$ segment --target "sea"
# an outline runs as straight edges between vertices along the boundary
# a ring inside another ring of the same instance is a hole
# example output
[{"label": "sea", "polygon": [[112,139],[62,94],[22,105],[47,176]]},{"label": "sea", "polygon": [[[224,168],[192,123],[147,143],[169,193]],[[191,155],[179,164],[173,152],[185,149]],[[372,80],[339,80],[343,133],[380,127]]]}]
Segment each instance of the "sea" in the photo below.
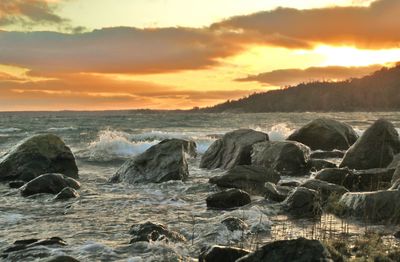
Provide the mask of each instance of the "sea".
[{"label": "sea", "polygon": [[[234,210],[222,211],[207,209],[205,200],[208,195],[220,189],[208,183],[210,177],[222,174],[224,170],[206,170],[198,168],[201,156],[216,139],[225,133],[239,128],[249,128],[268,133],[271,141],[283,140],[296,129],[319,117],[329,117],[349,124],[360,134],[378,118],[385,118],[400,128],[400,112],[270,113],[239,113],[143,112],[131,111],[76,112],[0,112],[0,156],[26,138],[37,134],[52,133],[60,136],[71,149],[76,158],[81,182],[80,197],[66,202],[55,202],[49,194],[24,199],[16,189],[10,189],[6,184],[0,184],[0,252],[17,240],[37,238],[61,237],[69,245],[62,247],[40,247],[8,257],[5,261],[37,261],[48,256],[69,255],[81,261],[196,261],[202,248],[214,244],[240,247],[252,250],[271,240],[295,238],[301,236],[312,238],[343,233],[343,224],[347,225],[346,232],[357,236],[366,227],[359,221],[343,221],[326,213],[319,221],[293,220],[277,213],[274,204],[258,196],[252,196],[252,204]],[[107,181],[125,161],[167,138],[191,139],[197,143],[198,157],[189,159],[189,177],[187,181],[172,181],[159,184],[111,184]],[[147,221],[161,223],[184,235],[189,241],[181,243],[174,243],[169,241],[141,242],[130,244],[129,228],[133,225]],[[228,217],[238,217],[248,225],[248,230],[229,232],[221,221]],[[310,177],[293,178],[283,176],[283,180],[304,180]],[[391,233],[392,227],[375,225]]]}]

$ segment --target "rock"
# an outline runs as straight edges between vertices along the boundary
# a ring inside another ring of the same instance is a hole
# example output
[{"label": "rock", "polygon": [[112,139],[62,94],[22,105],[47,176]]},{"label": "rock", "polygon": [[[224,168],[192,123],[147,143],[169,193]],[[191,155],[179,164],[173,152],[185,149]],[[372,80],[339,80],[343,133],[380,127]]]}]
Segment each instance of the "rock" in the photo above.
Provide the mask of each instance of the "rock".
[{"label": "rock", "polygon": [[309,189],[303,187],[299,187],[292,191],[282,204],[285,210],[292,216],[296,218],[314,218],[318,217],[322,214],[322,210],[320,201],[320,197],[317,191]]},{"label": "rock", "polygon": [[201,253],[199,257],[199,262],[234,262],[238,259],[250,253],[246,250],[233,247],[231,247],[219,246],[215,245],[202,249]]},{"label": "rock", "polygon": [[111,183],[126,182],[131,184],[138,183],[160,183],[172,180],[185,180],[189,175],[188,166],[185,154],[185,141],[177,139],[167,139],[153,146],[140,155],[138,155],[132,159],[127,161],[119,168],[114,176],[110,180]]},{"label": "rock", "polygon": [[323,118],[319,118],[310,122],[301,128],[297,130],[292,134],[288,138],[288,140],[295,141],[299,142],[308,146],[313,150],[335,150],[333,149],[345,150],[349,148],[358,138],[358,136],[351,126],[333,119]]},{"label": "rock", "polygon": [[344,186],[346,188],[351,191],[374,191],[389,186],[391,179],[393,175],[393,170],[381,168],[364,170],[350,170],[346,168],[330,168],[322,170],[316,174],[315,178],[321,180],[331,183]]},{"label": "rock", "polygon": [[260,166],[264,166],[268,168],[272,168],[277,171],[282,175],[291,176],[302,176],[308,173],[309,169],[307,163],[309,159],[310,149],[306,146],[297,142],[289,141],[275,141],[273,142],[264,142],[258,143],[253,146],[252,165]]},{"label": "rock", "polygon": [[56,257],[52,257],[44,261],[47,262],[79,262],[78,260],[72,257],[68,256],[54,256]]},{"label": "rock", "polygon": [[392,186],[388,189],[391,190],[400,190],[400,179],[396,180],[393,184],[392,182]]},{"label": "rock", "polygon": [[55,196],[54,200],[67,200],[71,198],[77,198],[79,197],[79,193],[74,189],[70,187],[66,187]]},{"label": "rock", "polygon": [[230,169],[238,165],[251,165],[251,154],[252,146],[256,143],[270,140],[267,134],[249,129],[240,129],[228,133],[223,136],[223,138],[216,140],[207,150],[202,157],[200,165],[201,168],[215,169],[218,168],[226,169]]},{"label": "rock", "polygon": [[274,170],[263,167],[257,166],[249,166],[245,165],[243,166],[236,166],[222,175],[210,178],[209,182],[216,185],[220,187],[231,188],[236,188],[241,189],[251,194],[255,194],[264,195],[264,184],[267,182],[277,183],[280,179],[279,173]]},{"label": "rock", "polygon": [[80,189],[80,183],[73,179],[65,176],[61,174],[44,174],[32,180],[26,184],[21,188],[21,193],[24,197],[40,193],[58,194],[60,192],[66,187],[70,187],[76,189]]},{"label": "rock", "polygon": [[315,151],[311,153],[310,158],[317,159],[322,159],[339,158],[343,158],[344,154],[345,156],[345,151],[335,150],[331,151]]},{"label": "rock", "polygon": [[398,180],[400,179],[400,165],[398,166],[397,166],[394,172],[392,177],[391,182],[393,184]]},{"label": "rock", "polygon": [[133,225],[130,230],[129,234],[133,235],[133,237],[129,243],[133,243],[143,241],[147,242],[152,241],[165,240],[175,242],[182,242],[187,241],[185,237],[179,233],[174,231],[168,230],[166,226],[161,224],[150,222],[145,222],[145,223]]},{"label": "rock", "polygon": [[47,173],[60,173],[75,179],[79,178],[78,173],[78,169],[76,165],[75,159],[70,149],[58,136],[49,134],[34,136],[24,141],[12,149],[6,154],[0,158],[0,181],[4,181],[21,180],[27,182],[35,178],[40,175]]},{"label": "rock", "polygon": [[242,220],[238,218],[234,217],[229,217],[220,222],[226,226],[229,231],[243,231],[247,229],[248,227],[248,225]]},{"label": "rock", "polygon": [[306,181],[301,184],[301,187],[303,187],[317,191],[321,197],[321,198],[324,204],[325,203],[329,200],[330,197],[334,197],[339,198],[344,194],[348,192],[348,190],[344,187],[343,186],[316,179],[311,179]]},{"label": "rock", "polygon": [[244,191],[237,189],[229,189],[224,191],[213,194],[207,197],[206,201],[207,205],[207,207],[211,208],[222,209],[228,209],[238,207],[240,207],[248,204],[251,203],[251,199],[249,195],[249,194]]},{"label": "rock", "polygon": [[357,141],[346,153],[339,167],[347,167],[351,169],[357,169],[359,170],[377,168],[385,168],[391,163],[395,155],[400,152],[400,143],[399,136],[393,124],[383,119],[379,119],[370,127],[369,127]]},{"label": "rock", "polygon": [[396,169],[397,167],[400,163],[400,153],[398,154],[396,154],[393,158],[392,162],[389,164],[387,168],[390,169]]},{"label": "rock", "polygon": [[347,193],[342,196],[339,203],[344,209],[344,213],[362,220],[374,223],[379,222],[380,224],[389,223],[397,224],[400,223],[400,191],[395,190],[393,191],[385,191],[365,192],[361,192]]},{"label": "rock", "polygon": [[309,167],[311,171],[318,171],[327,168],[335,168],[338,166],[334,163],[326,160],[320,159],[310,159],[308,162]]},{"label": "rock", "polygon": [[400,231],[397,231],[393,236],[398,239],[400,239]]},{"label": "rock", "polygon": [[37,246],[54,246],[52,245],[61,246],[66,246],[67,244],[64,240],[58,237],[54,237],[50,238],[41,240],[37,239],[33,239],[19,240],[14,242],[14,244],[3,251],[3,254],[5,254],[26,249]]},{"label": "rock", "polygon": [[283,186],[277,185],[267,182],[264,186],[265,186],[265,197],[270,200],[277,202],[281,202],[285,200],[293,189],[292,187]]},{"label": "rock", "polygon": [[25,181],[10,181],[12,182],[8,182],[10,183],[8,184],[10,188],[18,188],[22,187],[25,183]]},{"label": "rock", "polygon": [[303,238],[300,238],[292,240],[285,240],[275,241],[265,245],[259,249],[254,252],[239,259],[235,262],[265,262],[269,261],[294,262],[333,262],[331,255],[327,249],[320,241],[316,240],[310,240]]},{"label": "rock", "polygon": [[300,186],[300,182],[296,181],[282,181],[278,182],[278,185],[288,187],[296,187]]}]

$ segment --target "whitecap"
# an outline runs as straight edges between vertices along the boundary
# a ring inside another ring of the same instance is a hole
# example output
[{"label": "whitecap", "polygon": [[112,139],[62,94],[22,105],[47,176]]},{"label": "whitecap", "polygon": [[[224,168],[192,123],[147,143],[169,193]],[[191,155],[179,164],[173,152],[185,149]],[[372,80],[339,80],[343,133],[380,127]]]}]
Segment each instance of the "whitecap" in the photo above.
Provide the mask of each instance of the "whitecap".
[{"label": "whitecap", "polygon": [[71,127],[52,127],[47,129],[48,132],[57,132],[77,130],[77,128],[75,127],[69,126]]},{"label": "whitecap", "polygon": [[21,129],[12,127],[10,128],[0,128],[0,133],[8,133],[19,132],[23,130]]}]

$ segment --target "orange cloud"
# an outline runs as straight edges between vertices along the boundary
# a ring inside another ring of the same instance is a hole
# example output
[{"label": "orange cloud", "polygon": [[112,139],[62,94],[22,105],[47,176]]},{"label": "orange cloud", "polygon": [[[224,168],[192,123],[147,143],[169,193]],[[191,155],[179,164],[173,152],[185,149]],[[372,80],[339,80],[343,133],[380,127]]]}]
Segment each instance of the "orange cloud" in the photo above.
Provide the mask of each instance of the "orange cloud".
[{"label": "orange cloud", "polygon": [[380,69],[381,69],[382,65],[370,65],[372,66],[358,67],[328,66],[329,67],[311,67],[303,70],[301,69],[286,69],[276,70],[256,75],[252,75],[242,78],[236,80],[245,82],[250,81],[256,81],[267,85],[278,86],[284,86],[297,84],[303,82],[307,82],[321,80],[337,80],[335,81],[344,80],[350,78],[362,77]]},{"label": "orange cloud", "polygon": [[395,48],[400,46],[400,25],[399,21],[400,13],[400,1],[396,0],[377,0],[367,7],[332,7],[316,9],[301,10],[289,8],[280,8],[270,11],[265,11],[253,14],[231,18],[211,26],[213,30],[239,32],[245,38],[241,41],[252,41],[258,43],[278,45],[286,47],[299,47],[312,46],[318,43],[338,45],[352,45],[362,48],[376,49],[385,48]]}]

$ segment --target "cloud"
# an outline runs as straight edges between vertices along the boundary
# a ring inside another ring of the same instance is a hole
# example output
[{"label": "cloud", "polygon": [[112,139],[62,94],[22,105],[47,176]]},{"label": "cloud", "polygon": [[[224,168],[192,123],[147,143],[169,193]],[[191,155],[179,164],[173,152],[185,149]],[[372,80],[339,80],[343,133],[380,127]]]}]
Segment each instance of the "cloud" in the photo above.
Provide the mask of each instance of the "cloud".
[{"label": "cloud", "polygon": [[177,28],[143,29],[119,27],[117,28],[107,28],[86,33],[70,34],[51,32],[0,32],[0,60],[3,64],[14,65],[31,69],[37,74],[54,74],[78,72],[115,73],[130,73],[139,74],[173,72],[181,70],[202,69],[218,64],[218,59],[232,55],[238,52],[239,46],[217,36],[213,33],[203,29]]},{"label": "cloud", "polygon": [[286,69],[276,70],[256,75],[252,75],[242,78],[237,79],[237,81],[246,82],[250,81],[254,81],[273,86],[283,86],[294,85],[299,83],[306,82],[321,80],[334,80],[336,81],[365,76],[382,68],[382,65],[370,65],[372,66],[356,67],[328,66],[329,67],[312,67],[305,69]]},{"label": "cloud", "polygon": [[44,0],[0,0],[0,26],[10,25],[18,23],[23,25],[42,24],[60,24],[65,22],[66,20],[61,17],[54,12],[54,8],[50,5],[48,1]]},{"label": "cloud", "polygon": [[140,81],[123,81],[110,78],[110,76],[85,74],[74,74],[72,75],[65,75],[57,79],[52,79],[36,81],[15,81],[8,79],[0,80],[0,110],[52,110],[71,109],[75,110],[96,109],[106,110],[107,109],[133,109],[141,108],[164,109],[189,108],[196,106],[204,106],[222,102],[228,99],[237,99],[253,91],[251,90],[226,90],[210,91],[184,90],[178,89],[173,86],[163,85]]},{"label": "cloud", "polygon": [[386,48],[396,48],[400,47],[400,26],[399,20],[400,14],[400,0],[378,0],[365,7],[359,6],[337,7],[329,7],[325,8],[300,10],[291,8],[280,8],[270,11],[265,11],[243,16],[233,17],[222,22],[216,23],[210,27],[214,30],[238,32],[243,37],[243,41],[251,41],[257,43],[270,44],[298,48],[312,46],[318,43],[337,45],[353,45],[360,48],[369,48],[373,49]]}]

